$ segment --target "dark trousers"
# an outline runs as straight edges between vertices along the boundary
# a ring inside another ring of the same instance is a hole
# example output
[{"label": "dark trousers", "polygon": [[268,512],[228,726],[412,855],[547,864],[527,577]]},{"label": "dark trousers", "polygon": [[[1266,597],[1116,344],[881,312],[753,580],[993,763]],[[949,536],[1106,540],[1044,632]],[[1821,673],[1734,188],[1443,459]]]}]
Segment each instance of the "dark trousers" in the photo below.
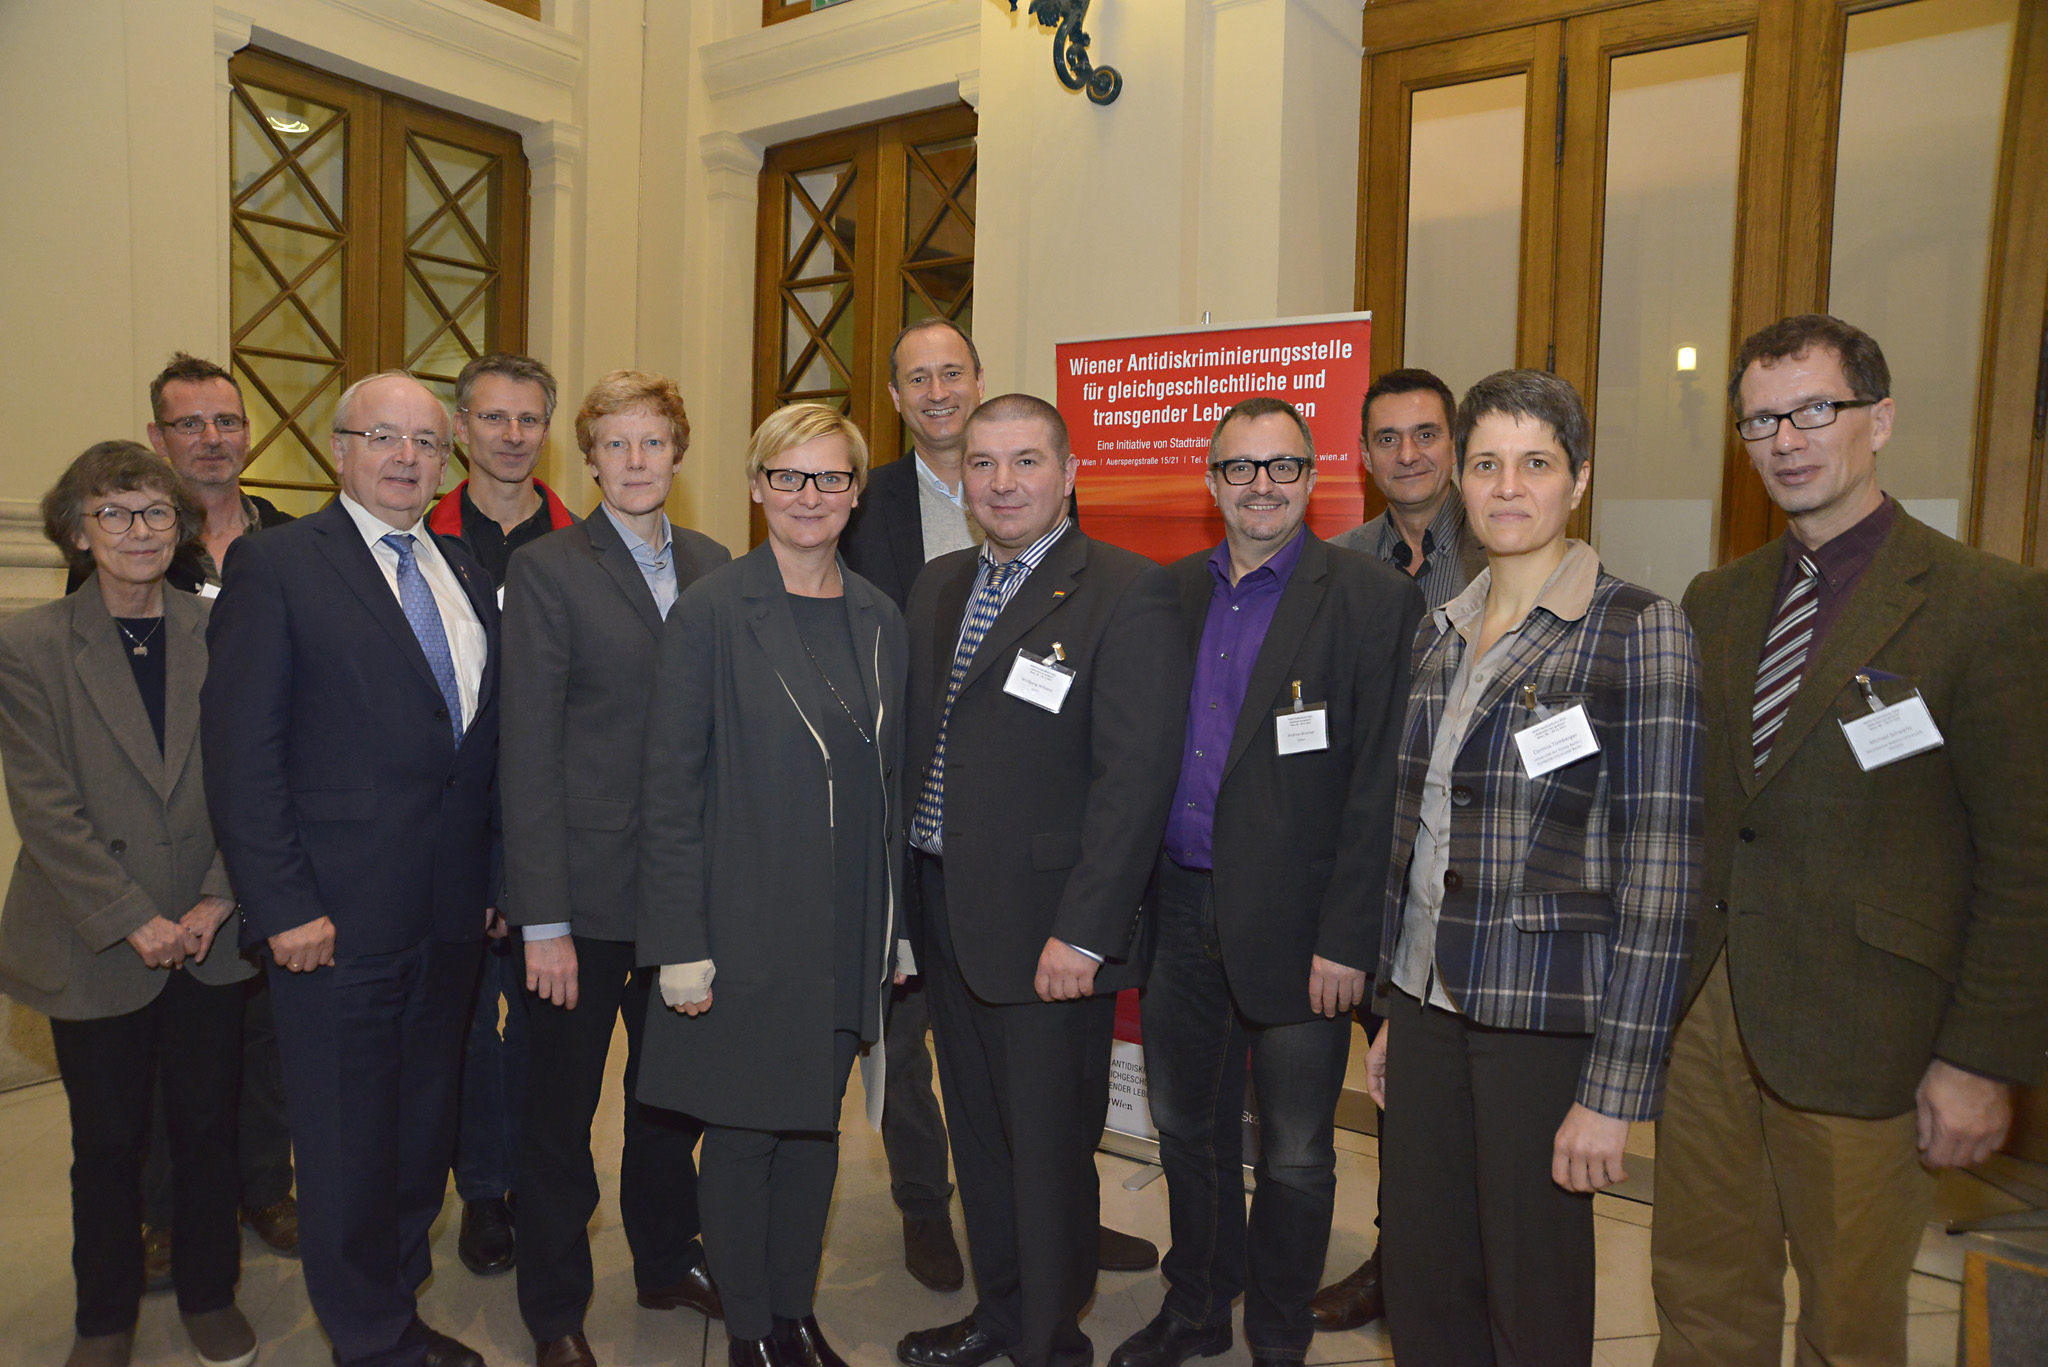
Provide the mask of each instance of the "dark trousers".
[{"label": "dark trousers", "polygon": [[[521,942],[516,929],[511,935],[485,943],[464,1049],[453,1171],[458,1198],[467,1201],[502,1198],[514,1189],[528,1067],[528,1007]],[[502,1031],[500,1001],[504,1002]]]},{"label": "dark trousers", "polygon": [[[273,1008],[266,977],[261,972],[237,986],[244,994],[241,1084],[237,1120],[240,1207],[245,1210],[260,1210],[283,1200],[292,1190],[292,1160]],[[161,1094],[153,1104],[149,1148],[144,1167],[144,1222],[157,1229],[173,1226],[174,1195]]]},{"label": "dark trousers", "polygon": [[428,1233],[443,1204],[453,1139],[463,1031],[477,972],[479,944],[443,942],[430,936],[411,948],[381,955],[338,956],[334,965],[299,975],[269,964],[296,1156],[302,1254],[308,1298],[346,1367],[419,1367],[428,1344],[416,1318],[415,1290],[432,1272]]},{"label": "dark trousers", "polygon": [[1006,1350],[1016,1367],[1087,1367],[1093,1347],[1078,1325],[1078,1315],[1094,1292],[1100,1185],[1093,1158],[1106,1118],[1114,995],[1056,1003],[992,1004],[975,996],[960,971],[950,938],[941,861],[919,854],[927,980],[956,1173],[979,1298],[973,1316]]},{"label": "dark trousers", "polygon": [[[700,1194],[706,1254],[719,1291],[729,1337],[756,1341],[770,1336],[775,1318],[795,1321],[811,1314],[838,1163],[838,1132],[763,1131],[708,1124],[704,1127]],[[859,1048],[857,1034],[843,1030],[834,1032],[834,1066],[843,1103],[844,1082]]]},{"label": "dark trousers", "polygon": [[891,1178],[892,1198],[905,1217],[923,1220],[950,1219],[950,1200],[954,1189],[948,1177],[948,1140],[945,1120],[932,1086],[933,1064],[927,1041],[930,1016],[923,973],[895,989],[885,1035],[886,1070],[885,1103],[881,1132]]},{"label": "dark trousers", "polygon": [[55,1052],[69,1107],[74,1158],[71,1173],[74,1272],[77,1285],[75,1325],[79,1336],[109,1335],[134,1328],[143,1291],[142,1173],[154,1090],[160,1076],[171,1159],[178,1177],[174,1214],[180,1233],[173,1246],[173,1274],[180,1311],[193,1315],[232,1305],[239,1273],[234,1128],[240,1065],[242,985],[208,986],[183,971],[166,971],[163,989],[149,1005],[122,1015],[98,1019],[50,1021]]},{"label": "dark trousers", "polygon": [[619,1210],[639,1290],[672,1287],[701,1259],[695,1148],[703,1127],[698,1121],[635,1101],[644,1029],[656,968],[636,968],[633,943],[574,938],[578,967],[579,1004],[568,1010],[534,998],[527,1003],[528,1074],[517,1186],[519,1245],[517,1284],[521,1314],[536,1343],[580,1332],[594,1287],[587,1226],[599,1203],[599,1186],[591,1149],[591,1126],[599,1104],[614,1023],[622,1018],[627,1038],[623,1147],[620,1173]]},{"label": "dark trousers", "polygon": [[1550,1181],[1554,1136],[1574,1100],[1591,1037],[1492,1029],[1394,991],[1382,998],[1390,1036],[1381,1164],[1394,1180],[1384,1187],[1385,1290],[1390,1335],[1403,1367],[1549,1367],[1585,1367],[1592,1357],[1595,1267],[1592,1198],[1567,1192]]},{"label": "dark trousers", "polygon": [[[1247,1345],[1256,1357],[1302,1360],[1315,1331],[1308,1305],[1318,1288],[1335,1208],[1334,1117],[1348,1058],[1350,1020],[1343,1017],[1261,1026],[1247,1020],[1234,1001],[1224,968],[1211,878],[1162,857],[1158,865],[1154,960],[1142,1004],[1147,1091],[1168,1189],[1172,1241],[1161,1268],[1169,1287],[1163,1308],[1195,1328],[1229,1325],[1234,1298],[1245,1294],[1244,1331]],[[1260,1117],[1260,1152],[1255,1165],[1256,1186],[1248,1224],[1241,1164],[1247,1051]]]}]

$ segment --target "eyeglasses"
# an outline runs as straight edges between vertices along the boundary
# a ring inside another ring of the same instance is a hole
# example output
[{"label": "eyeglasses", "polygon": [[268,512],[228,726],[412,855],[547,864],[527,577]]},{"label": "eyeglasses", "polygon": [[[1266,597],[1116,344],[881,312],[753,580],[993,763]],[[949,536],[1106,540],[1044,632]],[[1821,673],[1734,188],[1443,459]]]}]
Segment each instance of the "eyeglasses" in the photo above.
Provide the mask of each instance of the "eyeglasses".
[{"label": "eyeglasses", "polygon": [[1872,406],[1881,400],[1873,399],[1850,399],[1846,400],[1816,400],[1789,412],[1770,414],[1757,414],[1742,418],[1735,424],[1738,434],[1746,440],[1761,440],[1775,436],[1782,420],[1789,419],[1796,430],[1812,430],[1832,425],[1836,420],[1840,410]]},{"label": "eyeglasses", "polygon": [[407,437],[402,433],[386,428],[359,430],[335,428],[335,434],[362,437],[370,452],[381,455],[390,453],[403,442],[411,441],[423,458],[439,459],[448,451],[448,444],[438,437],[426,436]]},{"label": "eyeglasses", "polygon": [[170,504],[154,503],[139,511],[112,504],[103,506],[90,513],[108,534],[117,536],[127,533],[138,516],[147,528],[156,531],[169,531],[178,524],[178,511]]},{"label": "eyeglasses", "polygon": [[170,422],[158,424],[160,428],[167,428],[187,437],[199,436],[210,423],[220,435],[232,435],[245,429],[249,425],[245,417],[233,414],[221,414],[210,419],[201,415],[190,415]]},{"label": "eyeglasses", "polygon": [[806,471],[790,468],[764,468],[762,472],[771,488],[785,492],[799,492],[809,483],[813,483],[821,494],[834,494],[849,491],[854,487],[854,474],[847,471]]},{"label": "eyeglasses", "polygon": [[1235,486],[1249,485],[1255,481],[1260,471],[1265,471],[1274,484],[1291,484],[1298,481],[1311,462],[1298,458],[1283,457],[1263,460],[1243,458],[1214,463],[1210,468],[1221,476],[1225,483]]},{"label": "eyeglasses", "polygon": [[536,434],[548,425],[548,419],[543,416],[526,413],[516,415],[500,411],[473,413],[466,408],[459,410],[470,417],[473,422],[495,432],[515,423],[521,434]]}]

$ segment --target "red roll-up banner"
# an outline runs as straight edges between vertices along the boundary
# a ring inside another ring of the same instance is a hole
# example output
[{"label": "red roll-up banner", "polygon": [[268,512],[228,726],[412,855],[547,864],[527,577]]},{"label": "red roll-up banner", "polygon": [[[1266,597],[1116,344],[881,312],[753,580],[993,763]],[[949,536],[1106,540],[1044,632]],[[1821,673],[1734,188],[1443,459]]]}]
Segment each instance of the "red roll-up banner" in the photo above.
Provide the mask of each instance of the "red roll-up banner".
[{"label": "red roll-up banner", "polygon": [[1363,521],[1366,486],[1359,460],[1360,405],[1370,382],[1370,314],[1354,313],[1058,342],[1056,404],[1068,426],[1078,470],[1076,495],[1087,534],[1167,563],[1222,541],[1222,523],[1204,481],[1209,438],[1221,417],[1240,400],[1260,395],[1284,399],[1302,412],[1316,443],[1317,481],[1307,521],[1313,531],[1328,538]]}]

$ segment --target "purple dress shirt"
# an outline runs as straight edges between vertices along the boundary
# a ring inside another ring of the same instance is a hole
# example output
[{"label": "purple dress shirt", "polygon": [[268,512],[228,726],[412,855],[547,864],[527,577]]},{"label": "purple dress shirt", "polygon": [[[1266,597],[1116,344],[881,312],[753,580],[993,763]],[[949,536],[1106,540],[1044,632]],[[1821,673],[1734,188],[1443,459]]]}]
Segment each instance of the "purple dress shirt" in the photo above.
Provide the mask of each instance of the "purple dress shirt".
[{"label": "purple dress shirt", "polygon": [[1186,869],[1211,869],[1215,806],[1231,742],[1245,701],[1251,674],[1280,599],[1300,558],[1305,539],[1305,528],[1263,565],[1231,584],[1227,541],[1210,554],[1209,567],[1216,582],[1196,659],[1181,770],[1164,840],[1165,853]]}]

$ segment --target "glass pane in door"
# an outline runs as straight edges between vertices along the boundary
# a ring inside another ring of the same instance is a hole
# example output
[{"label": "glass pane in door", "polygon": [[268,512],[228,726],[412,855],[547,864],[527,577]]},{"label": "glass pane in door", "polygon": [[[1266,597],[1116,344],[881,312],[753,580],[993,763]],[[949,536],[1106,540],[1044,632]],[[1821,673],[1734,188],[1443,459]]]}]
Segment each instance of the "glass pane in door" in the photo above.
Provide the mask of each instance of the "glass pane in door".
[{"label": "glass pane in door", "polygon": [[1830,261],[1829,310],[1875,336],[1889,361],[1899,416],[1878,466],[1883,487],[1917,516],[1949,535],[1959,535],[1969,505],[1990,239],[2017,0],[1920,0],[1848,18]]},{"label": "glass pane in door", "polygon": [[1476,379],[1514,364],[1518,318],[1525,109],[1528,77],[1518,74],[1417,91],[1412,95],[1411,118],[1403,364],[1435,371],[1459,394]]},{"label": "glass pane in door", "polygon": [[1608,571],[1677,600],[1695,574],[1712,566],[1727,419],[1723,397],[1729,346],[1746,38],[1734,37],[1614,58],[1611,63],[1601,269],[1593,501],[1594,542]]}]

